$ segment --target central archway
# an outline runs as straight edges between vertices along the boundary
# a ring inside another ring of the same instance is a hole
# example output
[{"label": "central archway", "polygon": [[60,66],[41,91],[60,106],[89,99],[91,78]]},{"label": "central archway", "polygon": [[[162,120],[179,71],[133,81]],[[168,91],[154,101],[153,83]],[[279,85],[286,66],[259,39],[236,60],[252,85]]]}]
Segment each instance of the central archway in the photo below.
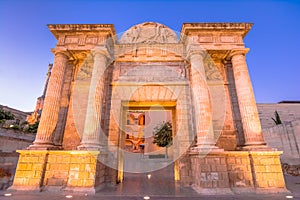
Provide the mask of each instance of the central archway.
[{"label": "central archway", "polygon": [[[155,85],[151,84],[143,85],[130,85],[123,83],[118,83],[113,86],[112,101],[112,108],[110,129],[108,140],[109,148],[110,151],[115,153],[118,159],[117,158],[118,181],[123,181],[123,172],[138,173],[144,173],[157,170],[165,167],[168,165],[173,163],[187,151],[193,141],[194,137],[192,134],[191,118],[191,105],[188,98],[189,92],[187,83],[183,82],[171,85]],[[131,154],[125,151],[122,145],[124,145],[124,140],[126,129],[125,125],[127,121],[126,118],[126,113],[131,110],[138,110],[142,111],[157,110],[168,110],[172,112],[172,124],[174,125],[173,132],[173,144],[170,150],[172,153],[172,157],[165,162],[154,162],[155,160],[143,157],[140,163],[137,162],[133,168],[124,166],[124,161],[127,155],[129,160],[131,155]],[[179,179],[179,170],[175,163],[175,171],[174,175],[175,179]]]}]

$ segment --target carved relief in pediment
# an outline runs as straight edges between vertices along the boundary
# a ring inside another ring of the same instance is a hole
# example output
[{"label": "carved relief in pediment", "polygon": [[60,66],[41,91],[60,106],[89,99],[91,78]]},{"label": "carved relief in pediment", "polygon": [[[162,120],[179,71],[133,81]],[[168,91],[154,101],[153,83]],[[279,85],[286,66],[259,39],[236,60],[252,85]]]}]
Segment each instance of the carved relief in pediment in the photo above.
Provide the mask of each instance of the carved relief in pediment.
[{"label": "carved relief in pediment", "polygon": [[161,24],[152,22],[148,22],[140,24],[139,24],[132,27],[125,32],[122,36],[120,40],[120,43],[150,43],[148,44],[157,43],[178,43],[178,40],[176,35],[174,31],[173,31],[169,28]]}]

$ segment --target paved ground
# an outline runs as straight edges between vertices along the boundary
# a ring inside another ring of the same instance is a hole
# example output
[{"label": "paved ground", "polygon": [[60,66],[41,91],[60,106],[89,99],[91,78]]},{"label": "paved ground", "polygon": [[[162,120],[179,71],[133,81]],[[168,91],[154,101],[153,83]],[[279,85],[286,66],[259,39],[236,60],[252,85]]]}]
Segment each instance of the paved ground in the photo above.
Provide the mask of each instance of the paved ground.
[{"label": "paved ground", "polygon": [[164,177],[167,171],[161,171],[158,173],[153,173],[150,179],[148,179],[147,174],[125,174],[125,181],[117,186],[106,187],[95,195],[90,195],[71,193],[73,194],[68,193],[42,192],[10,192],[13,196],[7,197],[3,196],[8,191],[0,191],[0,199],[7,200],[56,200],[67,199],[66,195],[70,194],[73,200],[113,200],[117,199],[126,200],[142,200],[145,196],[149,196],[151,200],[167,200],[171,199],[180,200],[190,200],[203,199],[212,200],[216,199],[241,200],[285,200],[287,195],[293,196],[293,199],[300,199],[300,177],[285,176],[287,187],[291,193],[283,194],[267,194],[261,195],[255,194],[239,195],[241,194],[223,195],[213,195],[207,196],[199,194],[190,188],[179,188],[172,179]]}]

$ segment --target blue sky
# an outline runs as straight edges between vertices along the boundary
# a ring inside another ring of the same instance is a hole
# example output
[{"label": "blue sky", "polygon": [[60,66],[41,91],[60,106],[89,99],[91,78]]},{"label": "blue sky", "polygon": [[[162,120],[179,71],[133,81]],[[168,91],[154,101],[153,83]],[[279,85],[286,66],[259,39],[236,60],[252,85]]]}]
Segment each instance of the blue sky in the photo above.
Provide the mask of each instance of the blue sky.
[{"label": "blue sky", "polygon": [[0,104],[26,111],[32,111],[35,106],[36,98],[42,94],[48,63],[53,63],[53,56],[50,49],[55,47],[56,41],[48,29],[46,24],[65,23],[104,23],[114,24],[117,33],[123,32],[133,25],[147,21],[155,21],[163,24],[178,32],[184,22],[253,22],[254,26],[245,39],[246,46],[251,49],[247,56],[247,62],[254,89],[257,102],[262,103],[272,103],[284,100],[300,100],[300,66],[299,62],[300,42],[299,36],[300,26],[300,1],[238,1],[234,0],[226,1],[149,1],[92,1],[76,0],[28,1],[0,0]]}]

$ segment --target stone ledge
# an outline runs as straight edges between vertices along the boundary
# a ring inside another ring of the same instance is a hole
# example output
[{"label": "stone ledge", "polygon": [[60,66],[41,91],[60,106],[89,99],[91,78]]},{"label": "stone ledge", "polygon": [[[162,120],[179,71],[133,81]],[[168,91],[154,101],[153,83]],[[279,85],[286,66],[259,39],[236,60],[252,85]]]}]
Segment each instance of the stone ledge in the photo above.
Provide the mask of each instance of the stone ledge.
[{"label": "stone ledge", "polygon": [[65,154],[74,155],[84,155],[89,154],[96,155],[100,154],[100,151],[92,151],[76,150],[69,151],[59,150],[17,150],[15,151],[21,154],[50,154],[48,155],[58,154],[67,155]]},{"label": "stone ledge", "polygon": [[209,188],[211,189],[203,188],[199,187],[195,185],[192,185],[192,187],[196,192],[200,194],[211,195],[233,195],[233,191],[232,193],[231,189],[227,188]]}]

